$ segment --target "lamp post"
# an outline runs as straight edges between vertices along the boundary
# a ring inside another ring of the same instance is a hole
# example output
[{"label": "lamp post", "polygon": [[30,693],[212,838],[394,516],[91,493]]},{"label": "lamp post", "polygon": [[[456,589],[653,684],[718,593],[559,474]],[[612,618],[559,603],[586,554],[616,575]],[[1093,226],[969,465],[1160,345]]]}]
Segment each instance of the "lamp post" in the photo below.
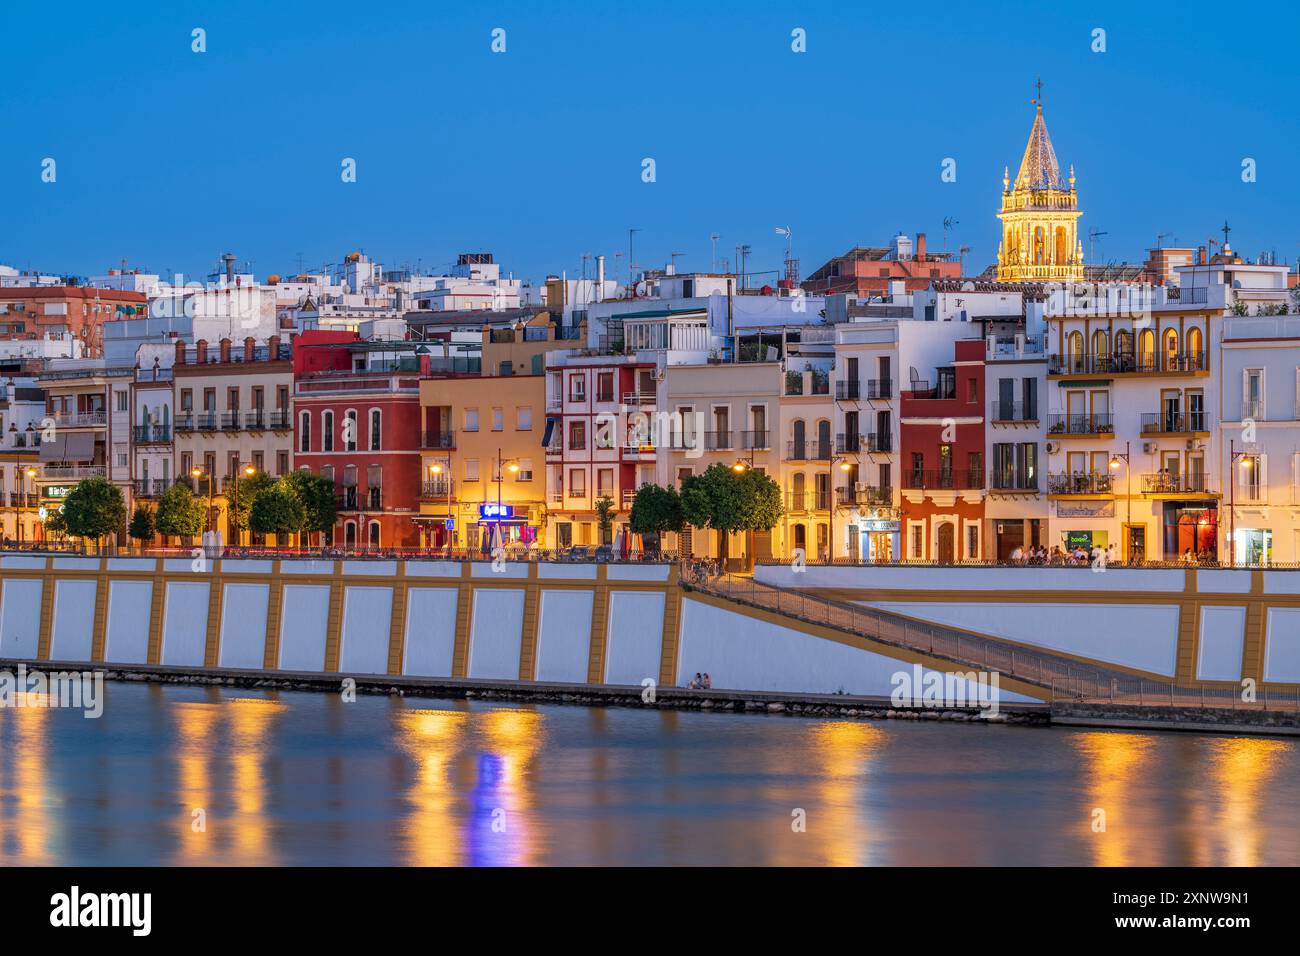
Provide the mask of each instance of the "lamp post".
[{"label": "lamp post", "polygon": [[[444,527],[447,539],[447,549],[449,556],[452,549],[452,536],[453,526],[451,476],[450,463],[447,469],[448,473],[447,480],[447,522]],[[435,476],[442,473],[443,467],[440,463],[436,462],[428,465],[429,473]]]},{"label": "lamp post", "polygon": [[[23,544],[23,533],[21,519],[21,509],[28,493],[20,484],[20,490],[15,503],[15,512],[16,538],[19,545]],[[29,480],[34,480],[38,473],[34,467],[29,466],[24,473]]]},{"label": "lamp post", "polygon": [[1236,554],[1235,521],[1235,503],[1236,463],[1238,459],[1242,459],[1242,467],[1249,469],[1254,468],[1254,459],[1247,450],[1237,451],[1235,447],[1235,439],[1230,439],[1230,462],[1229,466],[1230,498],[1229,510],[1230,516],[1230,528],[1228,538],[1229,562],[1235,564]]},{"label": "lamp post", "polygon": [[1109,466],[1112,471],[1118,470],[1121,460],[1124,465],[1126,473],[1126,514],[1124,534],[1125,554],[1126,563],[1132,563],[1131,518],[1131,465],[1130,461],[1131,443],[1126,440],[1125,447],[1125,453],[1114,453],[1109,461]]},{"label": "lamp post", "polygon": [[516,459],[503,459],[501,455],[501,449],[498,447],[495,472],[495,478],[498,493],[497,500],[497,511],[495,519],[498,530],[500,526],[502,509],[502,485],[504,477],[504,470],[514,474],[519,471],[520,467]]},{"label": "lamp post", "polygon": [[[210,471],[206,473],[208,481],[208,508],[205,520],[205,530],[211,531],[213,503],[213,496],[212,475]],[[204,470],[200,468],[196,467],[191,470],[191,476],[196,480],[205,476]]]},{"label": "lamp post", "polygon": [[837,463],[840,470],[846,474],[851,471],[852,465],[846,456],[832,455],[829,460],[830,466],[831,487],[830,489],[831,499],[828,503],[828,553],[829,563],[833,565],[834,561],[834,517],[837,505],[835,498],[834,477],[834,470]]}]

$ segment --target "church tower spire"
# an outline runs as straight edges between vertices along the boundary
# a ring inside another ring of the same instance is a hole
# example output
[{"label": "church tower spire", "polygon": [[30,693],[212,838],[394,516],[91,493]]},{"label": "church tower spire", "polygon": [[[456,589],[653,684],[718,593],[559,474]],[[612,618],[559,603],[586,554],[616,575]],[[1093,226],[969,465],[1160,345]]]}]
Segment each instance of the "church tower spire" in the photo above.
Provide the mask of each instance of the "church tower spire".
[{"label": "church tower spire", "polygon": [[1044,120],[1041,93],[1042,83],[1038,81],[1038,97],[1032,101],[1036,110],[1027,145],[1016,177],[1012,182],[1004,170],[1002,202],[998,216],[1002,224],[997,270],[998,282],[1077,281],[1085,277],[1081,242],[1077,234],[1077,221],[1080,216],[1073,166],[1069,168],[1068,180],[1063,179],[1054,148]]}]

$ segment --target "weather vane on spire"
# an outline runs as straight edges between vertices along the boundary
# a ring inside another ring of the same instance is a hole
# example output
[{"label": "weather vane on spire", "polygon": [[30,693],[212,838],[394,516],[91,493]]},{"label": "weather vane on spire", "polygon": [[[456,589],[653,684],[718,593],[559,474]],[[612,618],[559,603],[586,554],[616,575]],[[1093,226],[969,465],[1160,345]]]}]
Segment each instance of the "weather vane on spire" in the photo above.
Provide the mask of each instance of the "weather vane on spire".
[{"label": "weather vane on spire", "polygon": [[1224,235],[1223,247],[1227,247],[1229,238],[1229,234],[1231,230],[1226,218],[1225,222],[1221,230]]},{"label": "weather vane on spire", "polygon": [[1031,101],[1041,112],[1042,104],[1042,98],[1041,94],[1042,86],[1041,77],[1038,77],[1035,86],[1036,86],[1037,96]]}]

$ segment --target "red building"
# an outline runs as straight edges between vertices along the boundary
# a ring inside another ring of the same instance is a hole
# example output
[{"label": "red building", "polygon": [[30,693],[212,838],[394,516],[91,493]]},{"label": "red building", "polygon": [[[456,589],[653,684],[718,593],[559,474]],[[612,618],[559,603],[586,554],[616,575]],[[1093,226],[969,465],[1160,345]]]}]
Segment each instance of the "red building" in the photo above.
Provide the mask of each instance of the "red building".
[{"label": "red building", "polygon": [[900,395],[900,438],[901,502],[905,559],[949,563],[983,557],[982,525],[985,491],[984,342],[978,339],[955,341],[953,365],[936,368],[933,382],[916,382]]},{"label": "red building", "polygon": [[308,331],[294,341],[294,464],[334,480],[339,515],[329,543],[346,548],[418,547],[419,535],[414,517],[418,514],[421,475],[419,379],[427,370],[427,356],[415,352],[420,343],[399,341],[364,341],[352,332]]},{"label": "red building", "polygon": [[928,251],[925,233],[917,233],[914,247],[910,238],[899,234],[888,247],[856,247],[832,259],[816,270],[800,284],[809,295],[831,295],[845,293],[860,298],[887,293],[893,282],[902,280],[906,292],[925,290],[935,280],[960,278],[962,269],[960,258],[953,253]]},{"label": "red building", "polygon": [[147,314],[147,298],[143,293],[75,286],[0,287],[0,339],[35,338],[50,334],[68,335],[81,341],[87,357],[101,357],[103,353],[102,325],[108,322]]}]

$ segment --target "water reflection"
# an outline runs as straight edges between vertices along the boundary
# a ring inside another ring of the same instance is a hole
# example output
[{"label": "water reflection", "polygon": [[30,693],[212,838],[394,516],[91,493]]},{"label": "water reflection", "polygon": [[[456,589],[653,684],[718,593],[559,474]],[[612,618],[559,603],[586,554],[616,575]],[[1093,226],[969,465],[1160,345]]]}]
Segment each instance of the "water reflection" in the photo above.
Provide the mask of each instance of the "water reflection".
[{"label": "water reflection", "polygon": [[1079,809],[1078,826],[1086,833],[1092,864],[1102,866],[1158,865],[1158,834],[1164,825],[1155,818],[1161,808],[1140,802],[1134,789],[1145,780],[1146,760],[1155,740],[1152,736],[1115,732],[1080,732],[1072,735],[1072,742],[1082,758],[1086,793],[1085,804]]},{"label": "water reflection", "polygon": [[403,861],[407,864],[425,866],[445,866],[461,864],[461,841],[457,817],[456,785],[451,772],[454,759],[461,747],[470,715],[460,712],[421,709],[396,713],[397,741],[416,766],[406,798],[410,808],[401,829]]},{"label": "water reflection", "polygon": [[[869,793],[872,766],[887,743],[888,734],[874,724],[836,721],[812,724],[807,731],[808,745],[813,764],[810,769],[814,782],[814,806],[805,839],[815,844],[813,851],[819,863],[840,866],[882,864],[881,824],[873,811]],[[806,857],[809,849],[803,848],[798,856]],[[804,861],[779,859],[779,863]]]},{"label": "water reflection", "polygon": [[1253,866],[1274,862],[1263,859],[1261,852],[1266,842],[1266,834],[1261,825],[1262,796],[1267,793],[1270,780],[1278,771],[1284,757],[1292,754],[1293,746],[1278,740],[1251,738],[1217,738],[1206,741],[1210,764],[1210,777],[1213,782],[1218,805],[1209,826],[1197,828],[1214,842],[1221,843],[1221,850],[1213,861],[1216,865]]},{"label": "water reflection", "polygon": [[49,749],[49,722],[52,712],[44,707],[24,706],[0,709],[0,802],[0,855],[6,863],[25,865],[48,865],[55,862],[57,836],[54,826],[54,811],[61,800],[48,781],[46,762]]}]

